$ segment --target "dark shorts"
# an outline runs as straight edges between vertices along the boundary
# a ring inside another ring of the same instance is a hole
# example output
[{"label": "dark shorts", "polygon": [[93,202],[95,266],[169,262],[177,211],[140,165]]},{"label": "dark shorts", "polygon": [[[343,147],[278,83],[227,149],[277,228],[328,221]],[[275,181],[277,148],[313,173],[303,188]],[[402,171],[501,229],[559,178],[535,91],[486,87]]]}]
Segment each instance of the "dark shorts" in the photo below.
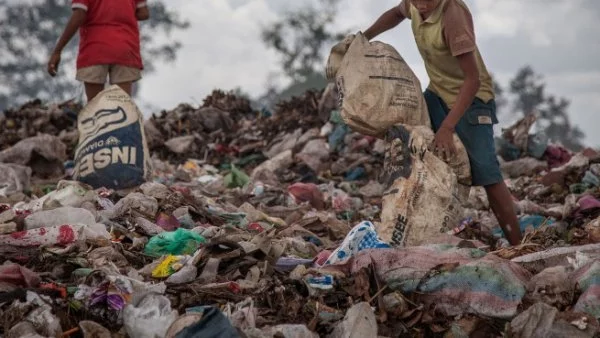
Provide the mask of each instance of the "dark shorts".
[{"label": "dark shorts", "polygon": [[[493,125],[498,123],[496,115],[496,105],[494,99],[487,103],[477,98],[467,110],[455,128],[457,134],[466,148],[470,161],[472,176],[472,186],[486,186],[502,182],[503,178],[497,158],[496,153],[493,129]],[[424,95],[428,108],[433,130],[437,131],[450,111],[443,100],[430,90],[426,90]]]}]

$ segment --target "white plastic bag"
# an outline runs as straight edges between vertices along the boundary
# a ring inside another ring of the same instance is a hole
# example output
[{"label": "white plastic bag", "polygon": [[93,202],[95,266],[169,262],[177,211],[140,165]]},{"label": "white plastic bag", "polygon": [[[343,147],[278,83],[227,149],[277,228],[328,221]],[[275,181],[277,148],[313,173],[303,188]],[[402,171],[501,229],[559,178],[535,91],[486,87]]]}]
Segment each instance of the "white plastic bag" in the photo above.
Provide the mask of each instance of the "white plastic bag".
[{"label": "white plastic bag", "polygon": [[149,338],[162,338],[166,336],[167,331],[172,323],[177,319],[178,315],[176,311],[172,310],[170,300],[164,296],[152,293],[146,295],[142,298],[135,300],[132,304],[128,304],[123,311],[124,325],[127,333],[130,337]]}]

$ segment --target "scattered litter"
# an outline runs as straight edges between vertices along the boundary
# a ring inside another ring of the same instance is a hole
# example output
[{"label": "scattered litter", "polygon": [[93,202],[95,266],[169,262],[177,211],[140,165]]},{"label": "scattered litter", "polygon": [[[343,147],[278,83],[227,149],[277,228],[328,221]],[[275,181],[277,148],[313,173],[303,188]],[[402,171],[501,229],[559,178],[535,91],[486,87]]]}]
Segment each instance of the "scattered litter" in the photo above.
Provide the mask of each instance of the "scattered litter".
[{"label": "scattered litter", "polygon": [[[600,163],[591,150],[576,154],[529,133],[530,118],[520,121],[498,141],[502,166],[524,234],[522,244],[508,247],[483,191],[466,187],[470,177],[463,158],[446,163],[430,155],[425,146],[431,135],[412,126],[390,138],[403,147],[394,153],[412,161],[405,172],[412,181],[398,185],[398,176],[384,174],[397,174],[403,159],[393,157],[389,141],[356,133],[343,121],[349,114],[335,106],[335,86],[326,93],[311,91],[274,106],[272,111],[254,111],[246,99],[215,90],[198,108],[187,104],[154,115],[143,123],[150,155],[139,173],[144,179],[124,190],[120,184],[93,186],[74,180],[79,129],[74,118],[81,108],[71,103],[46,106],[37,101],[3,113],[8,128],[0,134],[0,314],[3,318],[0,334],[7,337],[91,336],[174,337],[211,336],[215,331],[226,337],[273,337],[482,336],[506,336],[509,329],[514,337],[549,336],[590,337],[597,333],[600,314]],[[394,247],[406,239],[419,246]]]}]

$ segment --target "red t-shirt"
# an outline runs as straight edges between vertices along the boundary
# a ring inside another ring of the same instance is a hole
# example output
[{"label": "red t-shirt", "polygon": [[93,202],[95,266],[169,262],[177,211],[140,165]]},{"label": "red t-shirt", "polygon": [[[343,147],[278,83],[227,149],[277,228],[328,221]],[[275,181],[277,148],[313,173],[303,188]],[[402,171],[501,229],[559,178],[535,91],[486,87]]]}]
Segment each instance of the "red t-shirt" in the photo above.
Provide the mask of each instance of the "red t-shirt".
[{"label": "red t-shirt", "polygon": [[80,42],[77,63],[77,69],[96,65],[115,64],[142,69],[143,67],[140,50],[140,38],[138,22],[135,14],[137,9],[146,5],[146,0],[72,0],[72,9],[80,8],[87,11],[87,17],[85,22],[80,28]]}]

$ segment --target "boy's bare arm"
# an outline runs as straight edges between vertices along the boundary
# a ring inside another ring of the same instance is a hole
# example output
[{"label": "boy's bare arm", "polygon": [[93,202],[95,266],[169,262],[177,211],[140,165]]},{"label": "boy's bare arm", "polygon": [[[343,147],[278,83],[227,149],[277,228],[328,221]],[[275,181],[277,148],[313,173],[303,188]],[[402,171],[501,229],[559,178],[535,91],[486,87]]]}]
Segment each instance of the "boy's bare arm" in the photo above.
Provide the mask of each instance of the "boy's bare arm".
[{"label": "boy's bare arm", "polygon": [[66,46],[83,23],[85,22],[87,14],[86,10],[79,8],[74,8],[71,17],[69,21],[57,43],[51,55],[50,59],[48,63],[48,71],[51,76],[55,76],[58,70],[58,66],[60,61],[60,55],[65,46]]},{"label": "boy's bare arm", "polygon": [[457,56],[460,67],[464,74],[464,81],[458,94],[456,102],[441,126],[454,130],[454,128],[464,114],[467,109],[473,102],[480,87],[479,71],[474,51]]},{"label": "boy's bare arm", "polygon": [[144,6],[136,8],[136,17],[138,21],[144,21],[149,19],[150,18],[150,14],[148,6],[144,4]]},{"label": "boy's bare arm", "polygon": [[448,158],[456,153],[456,148],[453,141],[453,135],[455,127],[475,98],[480,86],[479,72],[474,52],[468,52],[457,56],[460,68],[463,72],[465,77],[457,98],[456,102],[443,122],[435,136],[434,143],[435,149],[438,154]]},{"label": "boy's bare arm", "polygon": [[387,11],[379,17],[375,23],[364,32],[365,37],[370,40],[383,33],[395,27],[402,22],[405,18],[398,5],[395,7]]}]

